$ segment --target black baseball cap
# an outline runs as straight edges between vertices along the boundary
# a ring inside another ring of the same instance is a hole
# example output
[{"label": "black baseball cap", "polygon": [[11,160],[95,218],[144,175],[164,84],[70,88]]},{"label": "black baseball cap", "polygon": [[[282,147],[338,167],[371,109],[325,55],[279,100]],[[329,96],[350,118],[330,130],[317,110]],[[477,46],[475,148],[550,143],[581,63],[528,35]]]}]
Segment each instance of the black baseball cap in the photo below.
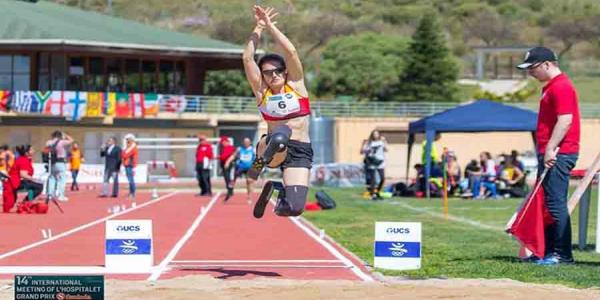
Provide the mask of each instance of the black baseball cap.
[{"label": "black baseball cap", "polygon": [[518,69],[527,69],[533,65],[539,63],[547,61],[558,61],[556,54],[548,48],[544,47],[534,47],[527,52],[523,63],[522,63],[517,66]]}]

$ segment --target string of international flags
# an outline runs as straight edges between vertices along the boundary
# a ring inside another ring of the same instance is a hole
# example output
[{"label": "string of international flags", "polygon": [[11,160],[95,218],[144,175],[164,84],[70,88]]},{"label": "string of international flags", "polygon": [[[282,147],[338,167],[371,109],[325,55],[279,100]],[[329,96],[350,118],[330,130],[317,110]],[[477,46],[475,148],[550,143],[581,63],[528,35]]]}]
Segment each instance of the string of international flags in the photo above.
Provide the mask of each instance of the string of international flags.
[{"label": "string of international flags", "polygon": [[64,91],[0,91],[0,111],[10,111],[18,113],[34,113],[53,116],[61,116],[70,121],[77,121],[84,117],[100,117],[109,116],[121,118],[141,118],[157,116],[163,106],[163,111],[179,113],[184,111],[186,106],[186,97],[148,93],[131,93]]}]

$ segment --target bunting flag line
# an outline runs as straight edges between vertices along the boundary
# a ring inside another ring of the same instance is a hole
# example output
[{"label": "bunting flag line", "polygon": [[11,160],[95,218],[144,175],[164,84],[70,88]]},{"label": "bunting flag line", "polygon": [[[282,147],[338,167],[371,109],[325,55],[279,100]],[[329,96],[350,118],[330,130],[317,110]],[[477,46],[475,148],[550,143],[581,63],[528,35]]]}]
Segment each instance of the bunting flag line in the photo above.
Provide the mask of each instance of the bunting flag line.
[{"label": "bunting flag line", "polygon": [[130,116],[134,118],[142,118],[145,116],[144,109],[144,104],[145,100],[144,98],[144,94],[140,93],[130,93],[129,96],[130,112]]},{"label": "bunting flag line", "polygon": [[113,117],[115,116],[116,106],[116,93],[103,93],[104,98],[103,103],[103,114],[106,116]]},{"label": "bunting flag line", "polygon": [[52,95],[52,91],[35,91],[34,94],[38,101],[39,105],[37,110],[35,111],[42,114],[45,110],[45,109],[48,99],[50,99],[51,95]]},{"label": "bunting flag line", "polygon": [[181,95],[166,95],[151,93],[115,93],[72,91],[12,91],[0,90],[0,111],[14,111],[18,113],[37,113],[51,116],[64,117],[70,121],[78,121],[85,117],[103,117],[136,118],[155,117],[162,111],[174,113],[182,113],[186,111],[187,101],[186,97]]},{"label": "bunting flag line", "polygon": [[48,115],[57,116],[63,116],[64,114],[64,107],[67,103],[65,99],[65,92],[63,91],[53,91],[50,97],[46,102],[44,110],[44,113]]},{"label": "bunting flag line", "polygon": [[160,95],[160,104],[164,107],[166,112],[179,113],[180,113],[184,112],[187,104],[187,101],[184,96],[164,95]]},{"label": "bunting flag line", "polygon": [[36,112],[38,104],[34,93],[30,91],[16,91],[13,96],[11,104],[11,110],[16,112],[25,113],[29,113]]},{"label": "bunting flag line", "polygon": [[129,94],[127,93],[117,93],[116,96],[116,117],[121,118],[129,118],[131,113],[129,101]]},{"label": "bunting flag line", "polygon": [[160,108],[159,95],[157,94],[144,94],[144,101],[143,106],[144,116],[157,116],[159,112]]},{"label": "bunting flag line", "polygon": [[65,107],[63,116],[67,118],[67,120],[72,121],[79,121],[84,115],[86,110],[87,98],[87,92],[69,91],[64,93],[67,100]]},{"label": "bunting flag line", "polygon": [[85,112],[86,117],[100,117],[104,115],[103,113],[104,101],[104,93],[96,92],[88,92],[87,95],[87,99],[86,114]]}]

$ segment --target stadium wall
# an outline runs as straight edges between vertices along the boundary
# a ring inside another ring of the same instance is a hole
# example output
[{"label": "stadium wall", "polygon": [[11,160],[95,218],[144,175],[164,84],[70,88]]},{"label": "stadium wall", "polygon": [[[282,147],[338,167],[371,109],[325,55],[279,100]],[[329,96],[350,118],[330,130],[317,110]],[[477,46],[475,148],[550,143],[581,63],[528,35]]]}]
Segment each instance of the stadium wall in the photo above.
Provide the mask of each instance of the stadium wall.
[{"label": "stadium wall", "polygon": [[[408,124],[417,119],[407,118],[343,118],[337,117],[336,122],[335,137],[337,145],[335,159],[338,162],[360,163],[364,157],[360,154],[360,148],[363,140],[367,138],[372,130],[377,129],[388,140],[389,150],[386,154],[386,177],[400,179],[405,177],[408,130]],[[445,146],[456,153],[460,166],[464,168],[470,159],[478,159],[480,151],[488,151],[495,157],[502,153],[508,153],[514,149],[523,154],[534,149],[530,132],[486,132],[484,133],[450,133],[442,134],[440,140],[435,143],[439,154]],[[600,132],[600,119],[581,119],[581,146],[580,155],[576,168],[587,168],[593,161],[595,157],[600,151],[600,140],[598,140],[598,132]],[[417,136],[415,145],[413,146],[411,158],[411,166],[421,161],[422,152],[422,137]],[[411,167],[409,176],[415,176],[414,171]]]},{"label": "stadium wall", "polygon": [[[29,142],[39,151],[54,130],[64,130],[81,144],[88,163],[102,163],[98,151],[99,146],[110,136],[115,136],[120,139],[129,132],[141,137],[195,137],[201,133],[209,137],[215,137],[222,133],[223,128],[203,125],[189,126],[166,126],[156,121],[146,121],[143,126],[108,126],[74,123],[72,125],[56,124],[25,117],[23,122],[27,125],[1,123],[0,145],[6,143],[12,146]],[[334,161],[344,163],[361,163],[363,158],[360,152],[362,141],[367,138],[372,130],[377,129],[386,137],[389,143],[386,166],[386,176],[392,179],[401,179],[405,177],[408,123],[416,119],[410,118],[355,118],[336,117],[334,128]],[[489,132],[487,133],[447,133],[442,135],[436,146],[440,154],[444,146],[455,152],[462,167],[466,165],[470,159],[477,159],[480,151],[489,151],[494,156],[516,149],[523,154],[534,149],[530,134],[526,132]],[[590,165],[600,150],[600,142],[597,138],[600,127],[600,119],[582,119],[581,134],[581,152],[576,168],[585,168]],[[186,150],[166,150],[144,151],[140,154],[140,161],[157,160],[173,160],[181,175],[190,176],[194,174],[194,149]],[[418,136],[412,152],[411,165],[421,161],[421,147],[422,137]],[[266,122],[246,123],[246,127],[256,127],[256,138],[266,132]],[[222,115],[219,119],[230,119],[232,115]],[[409,176],[415,176],[411,167]],[[39,154],[34,158],[39,162]]]}]

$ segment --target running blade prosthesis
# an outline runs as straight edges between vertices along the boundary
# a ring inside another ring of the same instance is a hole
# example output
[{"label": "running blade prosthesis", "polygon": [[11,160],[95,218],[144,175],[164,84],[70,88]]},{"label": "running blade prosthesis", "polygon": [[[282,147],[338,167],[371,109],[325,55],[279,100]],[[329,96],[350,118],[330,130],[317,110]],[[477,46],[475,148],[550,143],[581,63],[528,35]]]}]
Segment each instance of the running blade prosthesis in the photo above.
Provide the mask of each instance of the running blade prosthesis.
[{"label": "running blade prosthesis", "polygon": [[274,190],[274,186],[272,181],[267,181],[264,185],[261,193],[257,201],[256,202],[253,212],[254,217],[257,218],[262,218],[263,215],[267,205],[272,195]]},{"label": "running blade prosthesis", "polygon": [[253,162],[252,166],[248,171],[248,177],[249,177],[254,180],[257,180],[260,174],[264,168],[266,164],[263,158],[258,158]]}]

